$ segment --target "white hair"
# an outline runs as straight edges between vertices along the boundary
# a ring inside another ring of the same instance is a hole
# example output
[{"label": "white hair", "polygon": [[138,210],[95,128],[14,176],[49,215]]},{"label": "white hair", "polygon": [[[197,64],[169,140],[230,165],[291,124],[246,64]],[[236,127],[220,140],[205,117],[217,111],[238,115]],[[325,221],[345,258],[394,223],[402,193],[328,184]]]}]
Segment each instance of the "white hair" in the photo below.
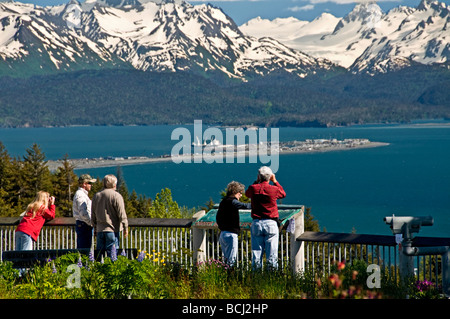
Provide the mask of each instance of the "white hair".
[{"label": "white hair", "polygon": [[261,179],[265,181],[269,181],[271,176],[273,175],[273,172],[270,167],[264,166],[259,169],[258,173]]},{"label": "white hair", "polygon": [[103,180],[104,188],[114,188],[117,184],[117,179],[114,175],[110,174],[108,175],[106,175]]}]

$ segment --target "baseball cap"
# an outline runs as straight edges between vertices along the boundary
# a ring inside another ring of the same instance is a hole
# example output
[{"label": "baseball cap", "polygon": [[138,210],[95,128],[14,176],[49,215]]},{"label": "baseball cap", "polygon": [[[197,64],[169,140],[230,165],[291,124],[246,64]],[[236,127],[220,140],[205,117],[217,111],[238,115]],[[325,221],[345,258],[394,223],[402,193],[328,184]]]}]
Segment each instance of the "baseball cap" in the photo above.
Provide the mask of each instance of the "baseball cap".
[{"label": "baseball cap", "polygon": [[85,182],[89,183],[93,183],[96,182],[96,179],[94,179],[88,174],[82,174],[79,178],[79,183]]}]

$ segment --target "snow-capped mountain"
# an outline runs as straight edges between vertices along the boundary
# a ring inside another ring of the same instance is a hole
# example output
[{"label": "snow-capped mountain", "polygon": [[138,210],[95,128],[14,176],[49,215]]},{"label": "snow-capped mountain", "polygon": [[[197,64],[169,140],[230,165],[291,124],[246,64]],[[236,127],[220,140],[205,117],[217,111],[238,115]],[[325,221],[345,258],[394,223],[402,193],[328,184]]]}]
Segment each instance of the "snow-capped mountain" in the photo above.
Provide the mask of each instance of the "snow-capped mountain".
[{"label": "snow-capped mountain", "polygon": [[81,3],[75,0],[71,0],[68,4],[54,7],[43,7],[15,2],[0,3],[0,74],[19,72],[31,74],[41,71],[48,72],[53,71],[108,67],[130,67],[142,70],[168,71],[187,70],[199,73],[212,72],[221,72],[232,78],[240,78],[282,70],[302,76],[337,67],[332,62],[322,58],[314,58],[297,50],[292,49],[272,38],[258,38],[243,34],[233,20],[220,9],[209,5],[192,5],[181,0],[87,0]]},{"label": "snow-capped mountain", "polygon": [[[428,64],[437,63],[448,63],[450,55],[450,9],[445,3],[429,0],[423,0],[417,8],[399,7],[384,13],[376,3],[361,3],[356,5],[352,12],[342,18],[338,18],[326,13],[310,22],[306,22],[291,18],[282,21],[278,19],[271,21],[256,18],[239,27],[246,34],[256,36],[265,34],[293,48],[314,56],[328,59],[355,72],[375,73],[398,69],[416,63]],[[291,32],[292,26],[297,26],[296,32]]]}]

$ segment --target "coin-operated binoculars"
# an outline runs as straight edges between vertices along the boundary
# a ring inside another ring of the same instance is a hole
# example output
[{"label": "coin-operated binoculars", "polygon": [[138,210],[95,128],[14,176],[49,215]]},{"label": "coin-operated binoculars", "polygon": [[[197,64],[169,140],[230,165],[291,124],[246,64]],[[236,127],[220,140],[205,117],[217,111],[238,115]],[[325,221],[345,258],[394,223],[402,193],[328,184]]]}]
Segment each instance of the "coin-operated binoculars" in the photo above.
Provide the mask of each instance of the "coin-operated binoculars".
[{"label": "coin-operated binoculars", "polygon": [[405,279],[414,275],[414,256],[425,255],[442,255],[443,261],[443,268],[442,272],[443,284],[443,291],[448,297],[450,294],[450,263],[449,246],[423,247],[413,247],[413,233],[418,233],[421,226],[432,226],[434,223],[433,217],[429,216],[411,217],[413,216],[394,216],[384,218],[385,223],[389,225],[394,235],[401,235],[400,270],[400,276]]}]

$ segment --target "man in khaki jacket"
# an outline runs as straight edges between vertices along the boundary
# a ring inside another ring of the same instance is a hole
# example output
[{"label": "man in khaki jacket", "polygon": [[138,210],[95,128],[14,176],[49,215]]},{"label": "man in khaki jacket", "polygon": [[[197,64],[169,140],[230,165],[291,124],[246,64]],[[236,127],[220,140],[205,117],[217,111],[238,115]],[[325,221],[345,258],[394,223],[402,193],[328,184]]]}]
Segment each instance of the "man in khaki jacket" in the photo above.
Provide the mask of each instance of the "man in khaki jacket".
[{"label": "man in khaki jacket", "polygon": [[92,220],[94,231],[97,235],[97,249],[101,251],[106,251],[108,256],[111,257],[111,252],[114,245],[118,249],[119,245],[120,233],[122,230],[125,237],[128,235],[128,221],[123,198],[121,194],[116,191],[117,183],[117,178],[113,175],[106,175],[103,180],[104,189],[101,191],[95,194],[92,203]]}]

